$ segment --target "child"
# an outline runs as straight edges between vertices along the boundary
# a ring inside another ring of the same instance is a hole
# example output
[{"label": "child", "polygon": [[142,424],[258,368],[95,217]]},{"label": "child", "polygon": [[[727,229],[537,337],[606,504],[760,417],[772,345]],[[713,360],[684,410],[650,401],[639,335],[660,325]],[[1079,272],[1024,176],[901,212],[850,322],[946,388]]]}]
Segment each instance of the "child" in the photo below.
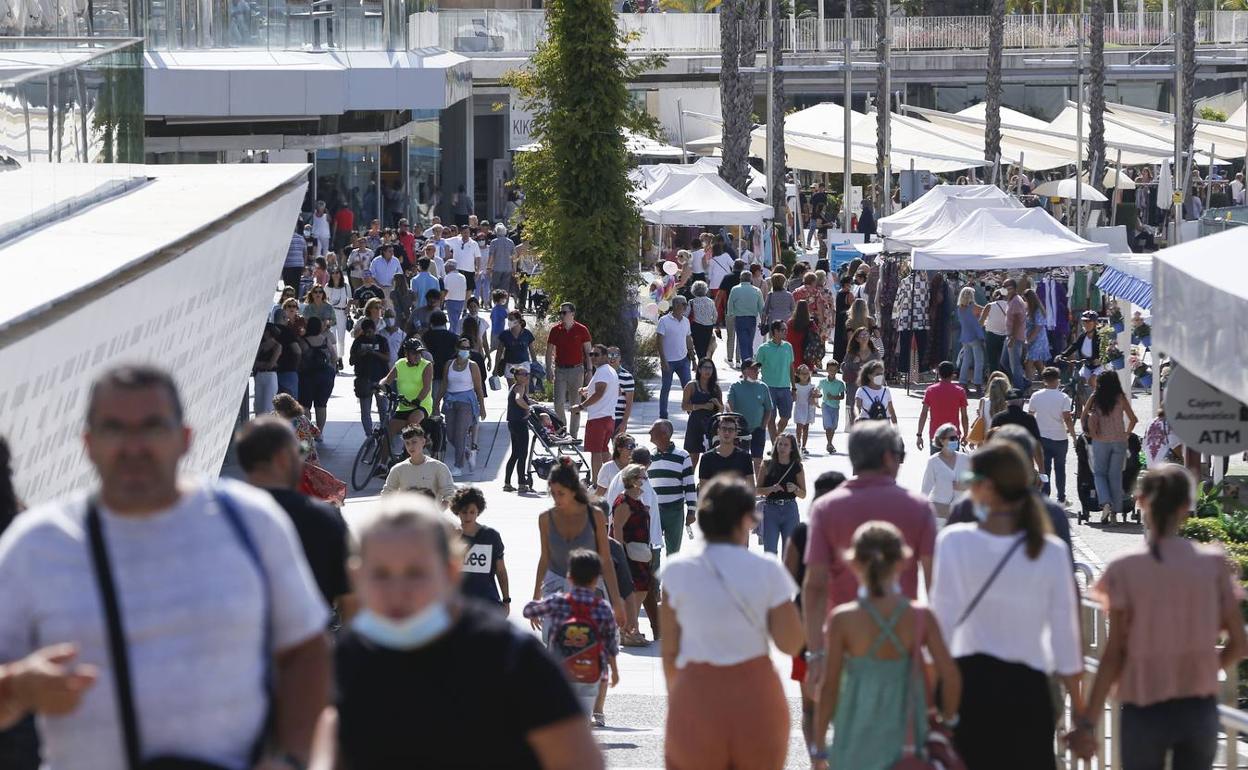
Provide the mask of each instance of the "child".
[{"label": "child", "polygon": [[491,295],[493,305],[491,309],[490,338],[490,349],[495,350],[499,349],[498,337],[508,326],[508,312],[507,305],[509,297],[508,292],[502,289],[494,289]]},{"label": "child", "polygon": [[841,406],[846,390],[845,383],[838,379],[839,369],[839,363],[833,359],[829,359],[826,365],[827,377],[819,383],[819,391],[821,395],[822,417],[827,444],[827,454],[835,454],[833,438],[839,423],[839,417]]},{"label": "child", "polygon": [[569,556],[568,578],[572,585],[572,590],[553,594],[539,601],[530,601],[523,609],[524,618],[543,619],[551,625],[549,648],[562,663],[576,693],[597,727],[605,726],[604,713],[594,710],[600,684],[610,669],[610,686],[615,687],[619,682],[617,626],[612,608],[595,590],[602,573],[603,566],[596,552],[586,549],[574,549]]},{"label": "child", "polygon": [[[829,722],[834,720],[833,742],[825,755],[811,758],[826,759],[831,767],[882,770],[896,766],[905,745],[924,746],[928,728],[925,680],[914,659],[920,648],[928,649],[940,681],[941,712],[947,724],[955,719],[962,687],[959,671],[948,651],[934,617],[926,607],[914,607],[895,585],[896,573],[913,556],[895,525],[871,520],[858,528],[845,559],[865,590],[855,600],[834,608],[826,624],[825,667],[814,726],[814,746],[823,750]],[[913,736],[908,736],[907,724],[914,724]]]},{"label": "child", "polygon": [[477,598],[502,611],[503,616],[509,615],[511,599],[509,592],[509,581],[504,559],[504,543],[496,530],[478,523],[479,516],[486,506],[485,499],[480,489],[469,486],[457,489],[450,499],[450,509],[460,520],[460,533],[466,549],[462,569],[461,592],[466,596]]},{"label": "child", "polygon": [[791,388],[792,401],[794,405],[794,419],[797,442],[802,456],[808,456],[807,445],[810,424],[817,395],[815,386],[811,380],[811,371],[808,365],[803,363],[796,368],[796,375]]}]

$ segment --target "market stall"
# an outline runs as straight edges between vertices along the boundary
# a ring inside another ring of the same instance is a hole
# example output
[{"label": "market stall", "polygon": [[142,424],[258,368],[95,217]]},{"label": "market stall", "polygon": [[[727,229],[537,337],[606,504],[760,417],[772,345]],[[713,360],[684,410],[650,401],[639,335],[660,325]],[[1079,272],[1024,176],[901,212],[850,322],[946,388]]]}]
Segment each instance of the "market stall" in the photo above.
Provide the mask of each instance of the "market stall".
[{"label": "market stall", "polygon": [[987,208],[1000,208],[1018,210],[1023,207],[1013,199],[1002,200],[995,197],[971,197],[967,198],[947,197],[923,220],[898,229],[892,229],[892,233],[885,238],[885,249],[889,251],[899,251],[927,246],[938,241],[965,221],[974,211]]},{"label": "market stall", "polygon": [[[697,174],[688,176],[690,180],[665,197],[652,199],[640,212],[645,221],[658,225],[711,226],[747,225],[759,226],[773,214],[772,207],[755,201],[738,192],[716,175]],[[668,180],[680,179],[680,175],[671,175]]]},{"label": "market stall", "polygon": [[909,206],[891,215],[878,219],[877,226],[879,234],[885,237],[893,237],[897,231],[925,224],[941,207],[948,198],[978,198],[996,201],[1000,206],[1007,207],[1020,205],[1012,196],[993,185],[937,185],[920,197]]},{"label": "market stall", "polygon": [[1005,270],[1067,266],[1079,266],[1102,263],[1109,252],[1109,246],[1088,241],[1076,235],[1042,209],[983,208],[972,212],[964,221],[938,241],[913,251],[913,268],[919,270]]}]

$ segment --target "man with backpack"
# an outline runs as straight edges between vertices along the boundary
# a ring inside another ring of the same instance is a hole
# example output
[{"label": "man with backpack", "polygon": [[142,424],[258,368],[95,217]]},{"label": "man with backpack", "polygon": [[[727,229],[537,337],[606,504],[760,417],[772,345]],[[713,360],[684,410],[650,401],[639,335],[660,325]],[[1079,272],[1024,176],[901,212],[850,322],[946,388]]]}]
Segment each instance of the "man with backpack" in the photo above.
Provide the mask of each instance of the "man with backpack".
[{"label": "man with backpack", "polygon": [[542,618],[550,627],[549,647],[553,655],[560,661],[577,695],[597,726],[606,726],[602,712],[593,713],[593,709],[600,685],[610,670],[610,684],[613,688],[620,681],[617,660],[619,652],[617,625],[611,605],[595,591],[604,568],[597,553],[587,549],[575,549],[569,555],[568,578],[572,585],[571,590],[550,595],[539,601],[531,601],[523,609],[524,618]]}]

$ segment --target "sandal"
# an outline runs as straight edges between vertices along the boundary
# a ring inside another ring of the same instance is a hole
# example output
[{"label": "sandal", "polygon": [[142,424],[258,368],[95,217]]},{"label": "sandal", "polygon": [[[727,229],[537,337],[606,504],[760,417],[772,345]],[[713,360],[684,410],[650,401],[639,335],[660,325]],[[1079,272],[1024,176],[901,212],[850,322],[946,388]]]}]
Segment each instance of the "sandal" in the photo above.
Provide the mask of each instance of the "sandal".
[{"label": "sandal", "polygon": [[621,633],[621,645],[628,647],[642,647],[649,646],[650,641],[641,634]]},{"label": "sandal", "polygon": [[606,728],[605,715],[601,712],[595,712],[592,716],[592,722],[595,728]]}]

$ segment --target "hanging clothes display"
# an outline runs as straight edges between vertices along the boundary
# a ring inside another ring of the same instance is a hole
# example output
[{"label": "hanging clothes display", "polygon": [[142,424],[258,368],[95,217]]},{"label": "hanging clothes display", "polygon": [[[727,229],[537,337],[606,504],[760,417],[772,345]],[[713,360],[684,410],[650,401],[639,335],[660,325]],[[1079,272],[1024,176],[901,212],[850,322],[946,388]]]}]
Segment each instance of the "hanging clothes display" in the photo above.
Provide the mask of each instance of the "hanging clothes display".
[{"label": "hanging clothes display", "polygon": [[[894,314],[900,281],[899,273],[900,263],[896,257],[888,257],[875,260],[879,270],[878,292],[875,305],[878,309],[877,319],[882,332],[881,336],[884,353],[883,358],[886,369],[886,375],[891,378],[897,373],[895,353],[898,332]],[[868,285],[872,284],[869,278]]]},{"label": "hanging clothes display", "polygon": [[929,333],[927,347],[919,349],[919,365],[921,370],[933,369],[946,358],[947,352],[948,306],[946,302],[946,281],[943,274],[934,271],[929,274]]},{"label": "hanging clothes display", "polygon": [[900,278],[899,287],[894,307],[894,321],[899,333],[899,346],[897,358],[897,372],[909,374],[911,371],[911,337],[916,341],[920,360],[925,356],[930,320],[928,314],[930,298],[929,278],[926,271],[910,270],[909,274]]}]

